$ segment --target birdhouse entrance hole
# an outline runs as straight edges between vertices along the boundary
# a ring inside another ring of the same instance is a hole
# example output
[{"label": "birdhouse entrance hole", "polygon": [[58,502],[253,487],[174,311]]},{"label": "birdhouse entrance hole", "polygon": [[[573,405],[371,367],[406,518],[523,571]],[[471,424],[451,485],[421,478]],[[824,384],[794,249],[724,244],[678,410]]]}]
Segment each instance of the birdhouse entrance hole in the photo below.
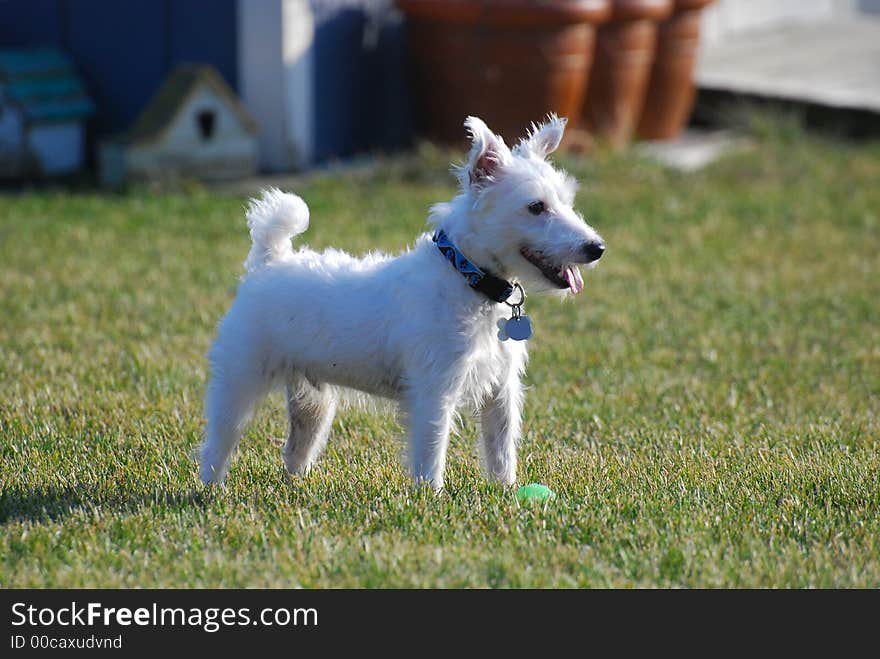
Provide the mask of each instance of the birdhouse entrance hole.
[{"label": "birdhouse entrance hole", "polygon": [[203,141],[209,140],[213,135],[215,127],[215,113],[210,110],[205,110],[197,113],[197,123],[200,135]]}]

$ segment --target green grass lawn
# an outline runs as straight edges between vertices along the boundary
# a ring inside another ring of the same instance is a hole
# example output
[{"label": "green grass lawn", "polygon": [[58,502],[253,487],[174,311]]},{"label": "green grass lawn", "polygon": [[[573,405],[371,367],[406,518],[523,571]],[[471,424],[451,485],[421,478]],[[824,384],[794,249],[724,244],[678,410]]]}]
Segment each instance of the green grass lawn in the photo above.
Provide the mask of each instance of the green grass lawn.
[{"label": "green grass lawn", "polygon": [[[244,198],[198,189],[179,192],[135,191],[124,195],[42,192],[0,196],[0,587],[879,587],[880,584],[880,143],[849,145],[811,137],[792,127],[755,132],[753,148],[687,176],[625,154],[563,161],[582,182],[577,206],[608,241],[601,267],[587,275],[585,293],[566,303],[530,297],[527,306],[534,323],[519,480],[550,485],[559,495],[549,506],[519,506],[511,490],[483,482],[477,456],[475,419],[467,417],[449,452],[447,490],[439,498],[410,486],[400,459],[400,428],[394,418],[353,410],[338,415],[325,458],[307,479],[287,480],[273,438],[285,435],[281,396],[271,397],[247,432],[225,488],[205,490],[190,452],[200,442],[207,350],[217,322],[231,301],[249,242],[242,214]],[[423,228],[427,207],[454,192],[444,155],[424,149],[421,155],[386,162],[370,173],[312,177],[298,188],[313,210],[308,243],[353,250],[405,248]]]}]

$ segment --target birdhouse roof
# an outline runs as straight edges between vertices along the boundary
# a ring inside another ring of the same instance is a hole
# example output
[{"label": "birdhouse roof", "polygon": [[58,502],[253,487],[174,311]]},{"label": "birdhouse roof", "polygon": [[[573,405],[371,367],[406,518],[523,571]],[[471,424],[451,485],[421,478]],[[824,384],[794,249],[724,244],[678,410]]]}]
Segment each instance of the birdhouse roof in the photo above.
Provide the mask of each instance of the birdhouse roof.
[{"label": "birdhouse roof", "polygon": [[232,90],[214,68],[206,65],[192,65],[184,64],[176,67],[147,106],[138,117],[132,128],[124,137],[125,141],[134,143],[153,142],[161,137],[196,89],[203,85],[207,87],[224,100],[241,122],[244,129],[254,134],[258,133],[258,126]]},{"label": "birdhouse roof", "polygon": [[54,48],[32,49],[0,49],[0,86],[3,90],[3,99],[20,107],[26,119],[33,122],[49,122],[83,118],[93,113],[95,109],[82,81],[77,75],[72,62],[63,52]]}]

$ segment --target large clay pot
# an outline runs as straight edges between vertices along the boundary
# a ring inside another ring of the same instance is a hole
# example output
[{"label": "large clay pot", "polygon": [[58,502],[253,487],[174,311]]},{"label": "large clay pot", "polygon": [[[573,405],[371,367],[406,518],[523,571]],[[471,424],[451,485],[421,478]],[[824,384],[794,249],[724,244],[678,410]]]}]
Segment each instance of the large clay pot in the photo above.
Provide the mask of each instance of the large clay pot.
[{"label": "large clay pot", "polygon": [[464,139],[463,121],[469,115],[479,116],[494,130],[512,141],[525,134],[531,125],[552,111],[577,123],[591,66],[596,24],[606,19],[610,11],[609,0],[395,0],[407,18],[407,36],[415,114],[420,132],[433,139],[451,144]]},{"label": "large clay pot", "polygon": [[600,27],[598,31],[593,68],[584,108],[587,125],[599,136],[618,146],[629,140],[639,120],[642,110],[653,64],[659,23],[672,12],[674,0],[613,0],[611,21]]},{"label": "large clay pot", "polygon": [[676,138],[689,120],[696,94],[693,77],[698,51],[700,31],[700,20],[702,9],[714,0],[676,0],[674,13],[660,25],[656,53],[645,105],[637,130],[638,136],[643,139],[671,139]]}]

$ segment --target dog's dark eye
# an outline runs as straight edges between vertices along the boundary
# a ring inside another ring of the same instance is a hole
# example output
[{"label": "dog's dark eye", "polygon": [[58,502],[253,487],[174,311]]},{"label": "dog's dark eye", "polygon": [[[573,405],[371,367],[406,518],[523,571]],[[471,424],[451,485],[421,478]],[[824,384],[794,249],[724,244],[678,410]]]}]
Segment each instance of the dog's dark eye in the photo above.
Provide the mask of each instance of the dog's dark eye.
[{"label": "dog's dark eye", "polygon": [[534,215],[538,215],[542,214],[545,210],[545,206],[544,202],[540,201],[531,202],[527,207],[530,213]]}]

